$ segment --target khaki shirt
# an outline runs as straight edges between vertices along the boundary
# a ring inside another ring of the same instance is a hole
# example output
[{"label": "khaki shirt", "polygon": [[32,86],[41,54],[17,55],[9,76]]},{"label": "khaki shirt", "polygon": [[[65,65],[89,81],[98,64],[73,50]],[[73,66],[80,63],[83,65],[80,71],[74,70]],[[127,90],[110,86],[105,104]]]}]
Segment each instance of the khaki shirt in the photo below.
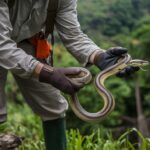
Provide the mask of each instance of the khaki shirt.
[{"label": "khaki shirt", "polygon": [[[7,0],[0,0],[0,66],[6,69],[10,70],[15,73],[22,77],[30,77],[34,69],[38,62],[35,58],[30,55],[26,54],[26,52],[19,48],[15,44],[23,40],[31,37],[35,34],[42,30],[45,26],[45,22],[47,14],[47,9],[49,0],[15,0],[15,3],[12,9],[9,11],[7,4]],[[77,4],[77,0],[59,0],[59,4],[56,19],[56,29],[63,43],[67,49],[81,64],[86,65],[88,62],[89,57],[94,51],[100,48],[92,42],[80,29],[80,25],[77,18],[77,10],[76,12]]]}]

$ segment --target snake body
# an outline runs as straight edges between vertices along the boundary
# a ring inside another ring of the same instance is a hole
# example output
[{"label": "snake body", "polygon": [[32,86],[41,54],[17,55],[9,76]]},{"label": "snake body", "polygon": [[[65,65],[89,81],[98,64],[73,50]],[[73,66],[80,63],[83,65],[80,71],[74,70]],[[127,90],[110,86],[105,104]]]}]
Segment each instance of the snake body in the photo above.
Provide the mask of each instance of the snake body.
[{"label": "snake body", "polygon": [[[69,103],[72,109],[77,116],[81,119],[87,122],[98,122],[102,120],[106,117],[111,113],[115,106],[115,101],[112,94],[106,89],[104,83],[107,78],[115,74],[116,74],[128,66],[139,66],[137,67],[145,66],[149,64],[149,62],[147,61],[136,59],[132,60],[131,56],[127,54],[126,54],[123,59],[120,60],[115,64],[102,71],[96,76],[95,81],[95,85],[98,92],[101,97],[103,98],[104,104],[103,108],[99,111],[94,113],[87,112],[81,105],[78,99],[78,97],[77,93],[74,94],[70,96]],[[86,84],[90,82],[92,77],[90,73],[87,69],[83,68],[79,68],[82,70],[83,74],[82,77],[80,74],[80,77],[77,77],[73,80],[80,80],[84,82]]]}]

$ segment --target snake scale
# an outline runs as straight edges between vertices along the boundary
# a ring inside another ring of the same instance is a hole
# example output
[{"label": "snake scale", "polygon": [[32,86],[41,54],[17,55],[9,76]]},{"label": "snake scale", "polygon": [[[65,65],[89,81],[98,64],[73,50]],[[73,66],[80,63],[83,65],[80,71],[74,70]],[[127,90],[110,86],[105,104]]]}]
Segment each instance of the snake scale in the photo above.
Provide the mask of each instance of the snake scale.
[{"label": "snake scale", "polygon": [[[149,63],[148,61],[137,59],[132,59],[130,55],[128,54],[127,54],[115,64],[102,71],[96,76],[95,81],[96,90],[97,90],[99,94],[102,98],[104,102],[103,108],[99,111],[94,113],[87,112],[81,105],[78,99],[78,94],[76,93],[70,96],[69,99],[69,103],[72,109],[76,115],[77,116],[82,120],[88,122],[98,122],[102,120],[108,116],[113,110],[115,106],[115,101],[111,92],[107,90],[104,84],[105,80],[109,77],[116,74],[128,66],[136,66],[140,67],[148,65]],[[78,76],[70,78],[73,80],[79,80],[85,84],[87,84],[91,81],[92,77],[91,73],[86,69],[81,67],[80,68],[82,71],[82,73]]]}]

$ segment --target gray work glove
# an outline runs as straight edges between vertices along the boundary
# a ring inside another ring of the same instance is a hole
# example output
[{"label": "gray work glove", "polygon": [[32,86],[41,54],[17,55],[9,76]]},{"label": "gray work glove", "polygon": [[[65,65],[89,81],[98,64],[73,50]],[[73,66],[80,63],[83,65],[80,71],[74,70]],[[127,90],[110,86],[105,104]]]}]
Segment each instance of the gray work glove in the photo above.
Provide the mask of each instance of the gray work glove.
[{"label": "gray work glove", "polygon": [[[123,55],[127,53],[127,49],[122,47],[114,47],[109,49],[105,52],[103,52],[97,53],[94,59],[94,63],[99,69],[103,70],[113,65],[122,57],[123,57]],[[117,76],[119,77],[123,77],[128,76],[135,72],[139,70],[139,67],[135,67],[129,66],[127,67],[123,70],[118,73]]]},{"label": "gray work glove", "polygon": [[54,68],[50,66],[46,65],[45,64],[41,71],[39,75],[39,81],[41,82],[48,83],[52,85],[56,88],[65,93],[69,94],[73,94],[79,90],[79,89],[83,87],[83,84],[81,83],[70,80],[67,76],[72,75],[77,75],[81,73],[81,70],[76,68]]}]

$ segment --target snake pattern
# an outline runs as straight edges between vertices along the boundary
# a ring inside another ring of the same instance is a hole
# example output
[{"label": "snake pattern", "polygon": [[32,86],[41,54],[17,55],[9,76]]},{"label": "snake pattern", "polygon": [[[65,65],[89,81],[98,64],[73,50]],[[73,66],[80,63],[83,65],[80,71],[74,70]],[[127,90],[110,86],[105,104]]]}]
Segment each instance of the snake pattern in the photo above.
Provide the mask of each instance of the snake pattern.
[{"label": "snake pattern", "polygon": [[[78,94],[76,93],[70,96],[69,101],[69,103],[72,109],[76,115],[77,116],[82,120],[88,122],[98,122],[102,120],[108,116],[113,110],[115,106],[115,101],[111,92],[107,90],[104,84],[106,79],[111,76],[116,74],[128,66],[136,66],[140,67],[148,65],[150,63],[147,61],[138,59],[134,59],[132,60],[131,56],[128,54],[127,53],[124,57],[115,64],[100,72],[96,77],[94,82],[97,91],[102,98],[104,102],[103,108],[99,110],[100,111],[94,113],[88,112],[82,107],[80,103],[78,98]],[[86,69],[84,68],[80,68],[82,71],[82,75],[73,79],[74,80],[79,80],[84,83],[87,84],[91,81],[92,77],[91,73]]]}]

